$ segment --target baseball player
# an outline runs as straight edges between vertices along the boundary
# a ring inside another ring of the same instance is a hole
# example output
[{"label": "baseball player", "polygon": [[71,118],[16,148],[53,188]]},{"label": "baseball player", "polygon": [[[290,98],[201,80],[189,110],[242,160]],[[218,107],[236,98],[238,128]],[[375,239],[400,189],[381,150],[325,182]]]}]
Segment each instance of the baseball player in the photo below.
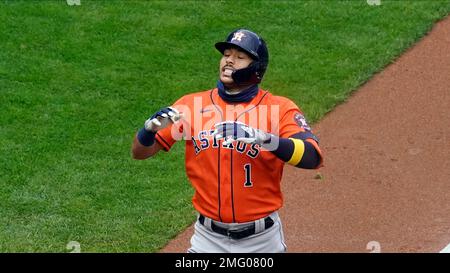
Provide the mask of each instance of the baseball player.
[{"label": "baseball player", "polygon": [[199,212],[189,252],[235,253],[240,252],[286,252],[281,221],[277,211],[282,207],[283,200],[280,184],[285,163],[301,168],[310,169],[319,168],[322,164],[322,157],[317,138],[313,133],[299,107],[287,98],[274,95],[258,86],[263,77],[269,62],[269,55],[265,41],[255,33],[246,29],[239,29],[230,33],[225,41],[216,43],[215,47],[222,55],[219,67],[219,79],[216,87],[206,91],[188,94],[182,97],[171,106],[163,108],[148,119],[141,130],[137,133],[132,146],[133,159],[145,159],[154,155],[160,150],[169,151],[175,142],[181,140],[185,140],[185,161],[187,175],[195,191],[192,201],[195,209]]}]

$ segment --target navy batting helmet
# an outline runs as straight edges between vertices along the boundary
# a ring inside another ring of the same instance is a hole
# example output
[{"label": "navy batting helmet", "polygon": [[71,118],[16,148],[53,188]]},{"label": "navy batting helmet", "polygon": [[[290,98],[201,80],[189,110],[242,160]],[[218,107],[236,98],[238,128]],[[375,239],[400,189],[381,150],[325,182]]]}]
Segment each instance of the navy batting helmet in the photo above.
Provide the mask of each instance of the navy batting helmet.
[{"label": "navy batting helmet", "polygon": [[224,42],[219,42],[215,44],[215,47],[223,54],[226,48],[235,47],[245,52],[255,60],[246,68],[237,70],[232,73],[232,77],[235,83],[240,85],[255,84],[260,83],[267,68],[269,60],[269,56],[267,47],[265,41],[255,33],[246,29],[239,29],[230,33]]}]

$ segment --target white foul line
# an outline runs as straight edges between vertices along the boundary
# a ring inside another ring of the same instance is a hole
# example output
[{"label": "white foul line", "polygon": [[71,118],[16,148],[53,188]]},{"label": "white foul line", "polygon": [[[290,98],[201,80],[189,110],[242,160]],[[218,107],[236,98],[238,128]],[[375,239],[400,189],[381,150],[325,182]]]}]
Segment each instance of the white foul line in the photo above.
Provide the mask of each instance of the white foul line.
[{"label": "white foul line", "polygon": [[450,253],[450,244],[448,244],[445,248],[440,251],[440,253]]}]

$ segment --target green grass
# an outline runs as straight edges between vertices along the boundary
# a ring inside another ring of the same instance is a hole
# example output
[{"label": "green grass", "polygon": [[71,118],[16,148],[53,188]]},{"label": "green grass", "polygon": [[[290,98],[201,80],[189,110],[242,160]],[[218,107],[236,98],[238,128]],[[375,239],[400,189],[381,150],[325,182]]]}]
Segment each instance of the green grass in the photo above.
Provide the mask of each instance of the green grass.
[{"label": "green grass", "polygon": [[68,241],[80,241],[82,252],[155,252],[193,221],[194,214],[190,201],[193,192],[184,172],[184,146],[178,142],[170,153],[162,153],[148,161],[133,161],[130,156],[130,145],[134,134],[154,111],[173,102],[183,94],[213,87],[216,82],[219,56],[213,45],[234,28],[245,26],[261,34],[267,41],[271,56],[269,68],[262,87],[292,99],[300,105],[310,120],[317,121],[358,87],[426,33],[436,21],[450,12],[450,1],[382,1],[382,6],[368,6],[364,0],[345,2],[328,1],[288,2],[282,1],[198,2],[91,1],[81,0],[81,6],[69,6],[63,1],[0,1],[0,252],[65,252]]}]

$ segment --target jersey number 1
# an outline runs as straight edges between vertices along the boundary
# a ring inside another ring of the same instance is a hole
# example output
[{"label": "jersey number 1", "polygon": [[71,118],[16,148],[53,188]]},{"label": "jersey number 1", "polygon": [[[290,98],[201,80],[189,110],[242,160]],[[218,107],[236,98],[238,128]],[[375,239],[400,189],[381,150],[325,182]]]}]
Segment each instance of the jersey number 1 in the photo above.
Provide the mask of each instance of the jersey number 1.
[{"label": "jersey number 1", "polygon": [[245,164],[244,166],[245,172],[245,176],[246,178],[244,186],[247,187],[252,187],[253,185],[252,181],[251,180],[251,164]]}]

